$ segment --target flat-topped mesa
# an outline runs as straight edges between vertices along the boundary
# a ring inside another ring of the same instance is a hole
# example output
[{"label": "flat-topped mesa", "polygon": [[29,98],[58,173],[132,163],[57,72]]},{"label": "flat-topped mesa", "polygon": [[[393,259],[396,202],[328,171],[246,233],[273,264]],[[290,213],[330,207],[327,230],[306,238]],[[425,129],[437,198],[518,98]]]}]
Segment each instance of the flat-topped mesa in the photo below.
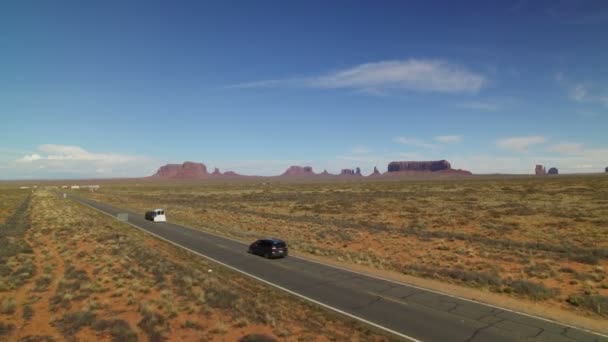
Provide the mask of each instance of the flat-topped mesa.
[{"label": "flat-topped mesa", "polygon": [[212,175],[222,175],[222,174],[219,169],[219,168],[216,167],[212,173]]},{"label": "flat-topped mesa", "polygon": [[316,175],[313,170],[312,167],[308,166],[291,166],[280,176],[312,176]]},{"label": "flat-topped mesa", "polygon": [[450,170],[452,165],[446,160],[442,160],[438,161],[394,161],[388,164],[388,172],[415,171],[422,171],[433,172],[445,170]]},{"label": "flat-topped mesa", "polygon": [[189,162],[185,162],[182,164],[168,164],[160,167],[156,173],[151,177],[164,178],[172,178],[179,179],[198,178],[205,177],[209,175],[207,171],[206,165],[202,163]]}]

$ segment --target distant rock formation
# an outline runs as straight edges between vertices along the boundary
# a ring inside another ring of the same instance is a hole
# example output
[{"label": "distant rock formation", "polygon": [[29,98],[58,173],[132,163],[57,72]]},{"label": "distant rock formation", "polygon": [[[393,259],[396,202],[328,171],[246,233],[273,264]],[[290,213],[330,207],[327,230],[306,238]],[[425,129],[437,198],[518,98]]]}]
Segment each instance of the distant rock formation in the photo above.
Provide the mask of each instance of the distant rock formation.
[{"label": "distant rock formation", "polygon": [[605,173],[608,173],[608,167],[605,168]]},{"label": "distant rock formation", "polygon": [[433,174],[442,175],[473,175],[470,171],[459,169],[452,169],[450,163],[446,160],[440,160],[438,161],[394,161],[388,164],[388,172],[383,175],[390,175],[388,176],[405,175]]},{"label": "distant rock formation", "polygon": [[243,176],[233,171],[227,171],[223,173],[223,176],[231,177],[238,176]]},{"label": "distant rock formation", "polygon": [[362,176],[361,171],[359,167],[354,168],[356,169],[342,169],[339,175],[342,176]]},{"label": "distant rock formation", "polygon": [[215,167],[217,168],[214,168],[214,170],[212,174],[213,175],[217,176],[218,175],[222,175],[222,174],[219,169],[220,168]]},{"label": "distant rock formation", "polygon": [[312,167],[308,166],[291,166],[280,176],[312,176],[316,175],[313,170]]},{"label": "distant rock formation", "polygon": [[538,175],[544,175],[546,174],[546,170],[544,166],[539,164],[537,164],[535,168],[535,174]]},{"label": "distant rock formation", "polygon": [[549,169],[548,172],[549,175],[557,175],[558,173],[558,169],[555,167],[553,167]]},{"label": "distant rock formation", "polygon": [[438,161],[394,161],[388,164],[388,172],[415,171],[428,171],[432,172],[451,169],[451,166],[449,162],[445,160]]},{"label": "distant rock formation", "polygon": [[320,172],[320,175],[325,176],[330,175],[330,174],[325,168],[321,174]]},{"label": "distant rock formation", "polygon": [[375,176],[373,177],[380,176],[381,176],[381,174],[377,168],[378,167],[374,167],[374,169],[372,173],[372,174],[369,175],[370,177]]},{"label": "distant rock formation", "polygon": [[209,176],[209,174],[207,171],[206,165],[202,163],[189,162],[185,162],[182,164],[168,164],[160,167],[156,173],[151,177],[159,178],[182,179],[201,178]]}]

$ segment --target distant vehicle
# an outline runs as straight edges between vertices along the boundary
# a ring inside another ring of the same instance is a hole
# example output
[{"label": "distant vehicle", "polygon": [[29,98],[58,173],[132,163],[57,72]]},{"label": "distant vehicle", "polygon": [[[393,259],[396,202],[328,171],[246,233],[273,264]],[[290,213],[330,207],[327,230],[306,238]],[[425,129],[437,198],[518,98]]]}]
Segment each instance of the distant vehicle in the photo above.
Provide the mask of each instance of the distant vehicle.
[{"label": "distant vehicle", "polygon": [[161,209],[156,209],[153,211],[149,211],[145,213],[145,217],[147,221],[148,220],[155,222],[166,222],[165,210]]},{"label": "distant vehicle", "polygon": [[265,239],[258,240],[253,243],[249,247],[248,252],[254,254],[262,256],[266,258],[270,258],[285,257],[288,255],[288,249],[287,244],[283,241],[278,239],[271,238]]}]

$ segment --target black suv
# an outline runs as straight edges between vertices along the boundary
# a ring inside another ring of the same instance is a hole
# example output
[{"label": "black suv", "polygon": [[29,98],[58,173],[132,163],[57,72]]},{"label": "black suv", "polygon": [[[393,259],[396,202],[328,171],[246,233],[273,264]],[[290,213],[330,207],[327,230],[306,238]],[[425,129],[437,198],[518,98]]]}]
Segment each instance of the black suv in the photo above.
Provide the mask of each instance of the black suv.
[{"label": "black suv", "polygon": [[288,249],[287,245],[284,241],[277,239],[272,238],[270,239],[264,239],[258,240],[253,243],[249,247],[248,252],[254,254],[260,255],[266,258],[270,258],[285,257],[288,255]]}]

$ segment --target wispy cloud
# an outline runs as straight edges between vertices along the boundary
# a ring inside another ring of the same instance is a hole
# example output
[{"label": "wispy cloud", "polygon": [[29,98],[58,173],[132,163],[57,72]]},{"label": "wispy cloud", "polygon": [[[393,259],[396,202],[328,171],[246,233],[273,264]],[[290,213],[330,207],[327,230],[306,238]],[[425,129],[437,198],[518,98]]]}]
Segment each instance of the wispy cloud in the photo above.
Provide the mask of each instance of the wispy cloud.
[{"label": "wispy cloud", "polygon": [[430,144],[423,140],[422,139],[405,137],[399,137],[394,140],[397,143],[411,146],[423,148],[428,149],[437,149],[437,146],[433,144]]},{"label": "wispy cloud", "polygon": [[462,137],[461,135],[443,135],[441,136],[436,136],[434,137],[435,141],[442,143],[449,144],[457,143],[461,142],[463,138]]},{"label": "wispy cloud", "polygon": [[486,77],[479,73],[471,71],[462,66],[442,60],[414,59],[407,60],[393,60],[362,64],[346,69],[330,72],[316,76],[281,79],[274,79],[243,83],[229,86],[227,88],[251,88],[262,87],[297,86],[325,89],[351,89],[373,94],[386,94],[388,90],[454,93],[478,93],[487,83]]},{"label": "wispy cloud", "polygon": [[558,72],[555,76],[556,82],[567,90],[568,97],[572,100],[579,103],[594,104],[599,104],[608,110],[608,94],[601,93],[595,89],[586,82],[572,82],[568,80],[563,72]]},{"label": "wispy cloud", "polygon": [[526,151],[530,146],[546,143],[547,139],[542,136],[522,136],[520,137],[512,137],[500,139],[495,142],[498,147],[505,149],[522,152]]}]

